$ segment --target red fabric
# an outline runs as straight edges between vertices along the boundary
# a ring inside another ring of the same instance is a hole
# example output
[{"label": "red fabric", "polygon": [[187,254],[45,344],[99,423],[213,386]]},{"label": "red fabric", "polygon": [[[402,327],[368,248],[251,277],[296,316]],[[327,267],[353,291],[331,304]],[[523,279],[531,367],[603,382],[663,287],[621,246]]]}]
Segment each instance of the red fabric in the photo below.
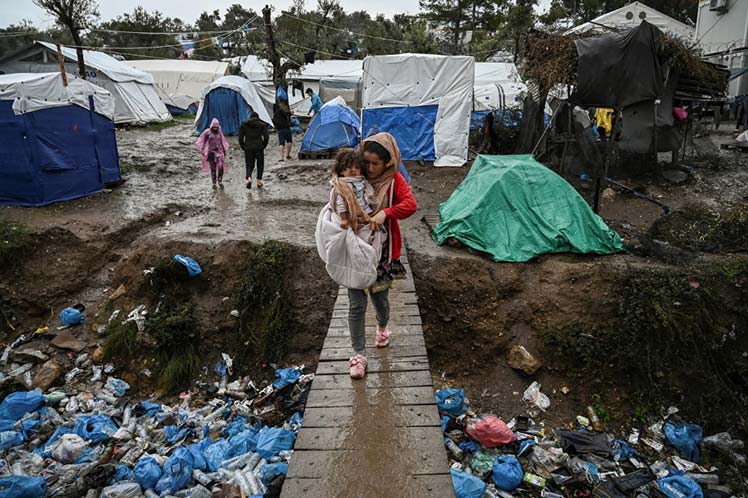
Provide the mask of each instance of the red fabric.
[{"label": "red fabric", "polygon": [[469,420],[466,431],[470,436],[483,446],[491,448],[501,445],[509,444],[516,441],[516,436],[503,421],[495,417],[488,416],[478,420]]},{"label": "red fabric", "polygon": [[398,171],[394,176],[391,188],[392,196],[392,200],[391,205],[383,210],[387,216],[388,224],[388,233],[391,239],[392,249],[390,257],[393,261],[401,257],[402,243],[400,228],[398,220],[405,219],[409,217],[415,213],[417,209],[417,203],[407,182]]}]

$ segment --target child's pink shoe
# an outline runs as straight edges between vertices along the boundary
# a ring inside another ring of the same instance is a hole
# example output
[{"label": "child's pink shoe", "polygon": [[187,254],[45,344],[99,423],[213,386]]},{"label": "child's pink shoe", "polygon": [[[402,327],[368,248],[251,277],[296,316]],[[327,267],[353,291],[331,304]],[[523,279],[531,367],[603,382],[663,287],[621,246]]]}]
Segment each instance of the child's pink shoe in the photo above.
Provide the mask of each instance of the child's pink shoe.
[{"label": "child's pink shoe", "polygon": [[367,369],[368,363],[366,356],[358,354],[349,359],[350,377],[354,379],[360,379],[364,377]]},{"label": "child's pink shoe", "polygon": [[392,332],[389,326],[381,327],[382,326],[377,326],[375,342],[375,346],[380,348],[389,346],[389,338]]}]

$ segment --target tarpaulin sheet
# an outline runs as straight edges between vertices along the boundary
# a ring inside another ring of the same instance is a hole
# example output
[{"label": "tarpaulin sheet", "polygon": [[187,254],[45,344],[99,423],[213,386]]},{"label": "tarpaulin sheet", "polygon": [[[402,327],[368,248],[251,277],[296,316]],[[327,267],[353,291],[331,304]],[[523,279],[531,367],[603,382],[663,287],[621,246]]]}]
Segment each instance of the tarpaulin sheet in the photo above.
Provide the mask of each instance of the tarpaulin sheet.
[{"label": "tarpaulin sheet", "polygon": [[524,262],[542,254],[563,252],[609,254],[624,250],[620,236],[607,227],[601,218],[595,214],[580,195],[561,177],[533,159],[531,155],[490,156],[480,155],[476,159],[468,175],[439,210],[441,220],[432,233],[434,240],[440,245],[452,237],[471,248],[490,254],[495,261]]},{"label": "tarpaulin sheet", "polygon": [[315,115],[306,132],[301,144],[300,151],[318,151],[343,147],[355,147],[360,139],[359,133],[360,121],[357,115],[346,105],[342,97],[336,97],[335,99],[324,104],[319,113]]},{"label": "tarpaulin sheet", "polygon": [[644,101],[659,98],[663,92],[664,77],[657,55],[657,49],[662,33],[654,26],[644,21],[640,26],[625,33],[614,33],[602,36],[580,39],[574,41],[578,54],[577,87],[570,100],[585,106],[620,108]]},{"label": "tarpaulin sheet", "polygon": [[385,131],[394,136],[398,143],[403,160],[416,160],[420,158],[432,162],[435,158],[434,135],[434,123],[437,117],[438,105],[427,105],[429,106],[397,107],[363,109],[362,114],[363,130],[369,130],[375,127],[381,131]]}]

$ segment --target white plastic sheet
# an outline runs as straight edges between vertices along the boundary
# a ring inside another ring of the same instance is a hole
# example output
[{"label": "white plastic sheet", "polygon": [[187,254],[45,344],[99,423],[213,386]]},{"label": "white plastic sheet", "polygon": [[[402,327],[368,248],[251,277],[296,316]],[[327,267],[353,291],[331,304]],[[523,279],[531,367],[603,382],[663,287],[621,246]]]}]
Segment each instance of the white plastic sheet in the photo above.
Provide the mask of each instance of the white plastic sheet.
[{"label": "white plastic sheet", "polygon": [[470,116],[472,108],[472,102],[474,78],[474,58],[466,56],[445,56],[418,54],[398,54],[400,55],[372,56],[364,58],[363,109],[372,108],[438,105],[439,109],[434,127],[434,141],[436,157],[435,166],[461,166],[467,163]]},{"label": "white plastic sheet", "polygon": [[61,106],[76,105],[90,110],[89,97],[93,98],[95,111],[112,119],[114,115],[114,99],[111,93],[104,88],[67,74],[68,86],[65,86],[60,73],[15,73],[17,74],[0,75],[0,100],[14,100],[13,110],[16,115]]}]

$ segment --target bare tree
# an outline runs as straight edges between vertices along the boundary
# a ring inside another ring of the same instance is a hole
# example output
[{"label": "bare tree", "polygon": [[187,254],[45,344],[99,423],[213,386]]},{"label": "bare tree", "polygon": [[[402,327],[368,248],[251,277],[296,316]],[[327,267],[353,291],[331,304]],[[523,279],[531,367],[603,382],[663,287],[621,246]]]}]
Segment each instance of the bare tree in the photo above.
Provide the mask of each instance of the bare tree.
[{"label": "bare tree", "polygon": [[77,51],[78,66],[79,76],[85,80],[85,66],[80,31],[92,25],[99,16],[98,5],[95,0],[33,0],[33,3],[55,17],[58,24],[67,28],[70,32]]}]

